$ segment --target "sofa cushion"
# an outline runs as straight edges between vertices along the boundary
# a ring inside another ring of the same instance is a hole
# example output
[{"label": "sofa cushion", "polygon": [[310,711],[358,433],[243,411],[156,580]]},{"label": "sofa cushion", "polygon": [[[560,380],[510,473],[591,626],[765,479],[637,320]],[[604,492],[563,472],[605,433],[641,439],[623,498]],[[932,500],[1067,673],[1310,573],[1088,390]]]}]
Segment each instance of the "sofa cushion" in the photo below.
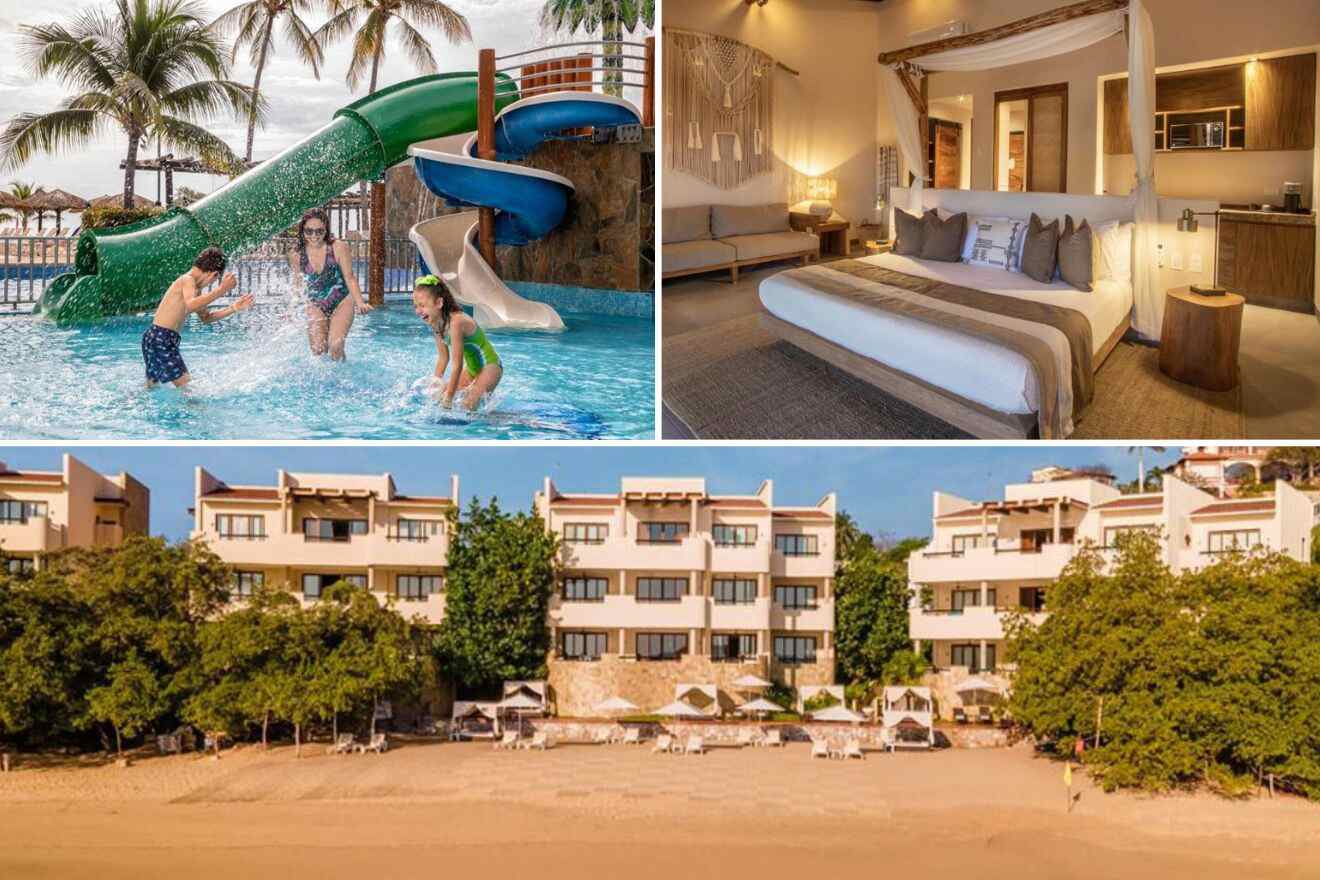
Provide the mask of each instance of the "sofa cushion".
[{"label": "sofa cushion", "polygon": [[805,251],[819,252],[819,237],[810,233],[790,231],[788,232],[735,236],[719,239],[720,242],[734,247],[739,261],[753,260],[773,256],[799,254]]},{"label": "sofa cushion", "polygon": [[711,230],[714,238],[720,239],[736,236],[783,232],[790,231],[789,213],[787,203],[751,206],[712,205]]},{"label": "sofa cushion", "polygon": [[691,270],[709,266],[717,266],[728,265],[736,260],[736,251],[732,246],[708,239],[662,244],[661,267],[663,273]]},{"label": "sofa cushion", "polygon": [[662,244],[708,239],[712,238],[710,225],[711,209],[709,205],[663,208],[662,217]]}]

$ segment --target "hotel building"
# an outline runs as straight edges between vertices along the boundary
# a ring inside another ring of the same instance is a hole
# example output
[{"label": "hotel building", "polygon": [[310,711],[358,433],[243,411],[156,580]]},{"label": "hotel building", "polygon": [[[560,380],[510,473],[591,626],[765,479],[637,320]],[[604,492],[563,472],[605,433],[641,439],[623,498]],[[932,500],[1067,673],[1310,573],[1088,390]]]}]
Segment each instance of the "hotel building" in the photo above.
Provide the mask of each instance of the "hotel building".
[{"label": "hotel building", "polygon": [[110,547],[119,545],[128,534],[147,534],[149,525],[150,491],[128,473],[104,476],[69,454],[64,454],[60,471],[15,471],[0,463],[0,558],[10,573],[29,572],[42,567],[44,554],[74,547]]},{"label": "hotel building", "polygon": [[405,495],[398,492],[391,475],[330,475],[278,471],[274,486],[229,485],[199,466],[195,473],[194,539],[202,540],[236,571],[234,598],[240,600],[262,585],[277,585],[296,594],[305,605],[317,601],[325,588],[342,579],[363,586],[407,616],[419,615],[430,623],[439,624],[444,614],[444,576],[448,551],[448,516],[459,503],[458,477],[452,477],[449,497]]},{"label": "hotel building", "polygon": [[1116,536],[1129,531],[1149,531],[1159,536],[1163,561],[1175,572],[1202,568],[1233,549],[1262,547],[1302,560],[1310,559],[1314,504],[1306,495],[1279,480],[1270,496],[1223,500],[1166,474],[1160,492],[1127,495],[1093,478],[1006,485],[1003,499],[977,502],[940,492],[934,493],[931,543],[908,558],[911,590],[910,633],[916,648],[931,644],[935,669],[931,682],[945,708],[958,704],[948,699],[954,687],[973,673],[1003,685],[1003,613],[1021,608],[1040,621],[1048,610],[1048,590],[1086,540],[1112,554]]},{"label": "hotel building", "polygon": [[590,715],[597,702],[619,695],[646,709],[672,701],[680,689],[710,695],[709,712],[728,707],[741,695],[732,682],[747,673],[793,686],[834,683],[835,495],[828,494],[814,507],[775,506],[770,480],[751,495],[711,495],[702,478],[623,478],[617,494],[562,493],[548,477],[535,497],[536,510],[563,542],[562,576],[549,610],[553,644],[549,678],[560,715]]}]

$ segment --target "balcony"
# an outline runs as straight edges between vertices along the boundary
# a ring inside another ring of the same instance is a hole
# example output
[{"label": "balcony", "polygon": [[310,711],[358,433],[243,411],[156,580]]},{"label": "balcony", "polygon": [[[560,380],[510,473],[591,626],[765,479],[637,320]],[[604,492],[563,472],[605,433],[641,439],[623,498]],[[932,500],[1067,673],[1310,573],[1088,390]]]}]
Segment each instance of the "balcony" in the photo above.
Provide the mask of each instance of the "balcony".
[{"label": "balcony", "polygon": [[706,569],[706,539],[699,537],[688,537],[675,542],[657,543],[639,543],[633,538],[612,537],[596,544],[584,543],[565,543],[562,557],[566,566],[573,569],[608,570],[638,570],[697,571]]},{"label": "balcony", "polygon": [[822,552],[811,555],[788,555],[778,550],[773,550],[770,557],[771,576],[782,578],[830,578],[834,576],[834,562],[832,554]]},{"label": "balcony", "polygon": [[369,545],[368,550],[373,565],[407,567],[443,567],[447,564],[448,544],[447,537],[443,535],[435,535],[427,536],[427,540],[402,540],[392,534],[380,532],[374,532],[367,536],[355,536],[355,540],[367,540]]},{"label": "balcony", "polygon": [[969,582],[1005,580],[1052,580],[1059,576],[1063,568],[1075,555],[1075,545],[1066,543],[1041,545],[1035,549],[1022,549],[1017,543],[1000,540],[998,548],[982,547],[956,552],[933,550],[915,553],[909,560],[909,575],[912,581],[919,583],[950,582]]},{"label": "balcony", "polygon": [[10,521],[0,522],[0,548],[7,552],[26,553],[40,553],[62,549],[65,545],[65,535],[63,526],[51,523],[46,516],[31,516],[25,521]]},{"label": "balcony", "polygon": [[748,574],[769,573],[771,568],[771,545],[768,539],[744,546],[711,544],[709,569],[714,572]]},{"label": "balcony", "polygon": [[[933,640],[997,640],[1005,637],[1001,616],[1012,609],[1005,608],[978,607],[955,610],[925,610],[915,609],[910,611],[909,633],[912,639]],[[1038,624],[1045,620],[1045,613],[1033,613],[1028,616],[1033,623]]]},{"label": "balcony", "polygon": [[442,622],[445,611],[445,594],[431,594],[421,600],[406,600],[394,595],[375,594],[380,601],[384,602],[388,601],[393,609],[404,617],[410,619],[415,616],[421,616],[427,624],[437,625]]},{"label": "balcony", "polygon": [[751,631],[771,630],[772,613],[771,609],[772,603],[769,598],[758,598],[751,603],[739,604],[717,604],[711,601],[710,616],[710,628],[718,630]]},{"label": "balcony", "polygon": [[94,544],[98,547],[116,547],[122,544],[124,536],[123,526],[116,523],[96,523],[95,528]]},{"label": "balcony", "polygon": [[551,598],[549,613],[552,625],[571,628],[684,629],[701,629],[707,626],[707,599],[699,596],[686,596],[677,601],[661,602],[640,602],[630,595],[608,595],[603,601],[567,602],[558,597]]},{"label": "balcony", "polygon": [[834,603],[832,599],[821,599],[814,607],[804,608],[786,608],[773,603],[770,610],[770,628],[774,630],[799,631],[822,631],[834,629]]}]

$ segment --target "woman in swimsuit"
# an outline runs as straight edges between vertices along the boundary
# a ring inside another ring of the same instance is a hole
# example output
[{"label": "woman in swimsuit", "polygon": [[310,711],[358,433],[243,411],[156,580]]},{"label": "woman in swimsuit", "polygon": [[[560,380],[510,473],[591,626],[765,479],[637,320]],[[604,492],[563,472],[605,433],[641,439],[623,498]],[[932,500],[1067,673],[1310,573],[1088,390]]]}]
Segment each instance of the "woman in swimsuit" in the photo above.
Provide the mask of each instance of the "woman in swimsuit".
[{"label": "woman in swimsuit", "polygon": [[312,353],[319,356],[329,351],[331,359],[337,361],[345,359],[345,342],[356,313],[366,313],[372,308],[364,299],[355,275],[351,268],[351,256],[347,243],[335,239],[329,228],[328,214],[318,208],[307,211],[301,218],[298,228],[298,244],[288,257],[294,280],[295,291],[300,289],[305,298],[309,340]]},{"label": "woman in swimsuit", "polygon": [[463,404],[467,410],[474,411],[486,395],[494,391],[501,379],[503,371],[500,359],[484,332],[473,319],[461,310],[447,284],[435,275],[427,275],[416,280],[413,295],[416,314],[430,326],[436,341],[438,357],[434,372],[435,378],[443,378],[448,366],[449,378],[444,389],[441,402],[447,408],[451,406],[457,390],[464,389]]}]

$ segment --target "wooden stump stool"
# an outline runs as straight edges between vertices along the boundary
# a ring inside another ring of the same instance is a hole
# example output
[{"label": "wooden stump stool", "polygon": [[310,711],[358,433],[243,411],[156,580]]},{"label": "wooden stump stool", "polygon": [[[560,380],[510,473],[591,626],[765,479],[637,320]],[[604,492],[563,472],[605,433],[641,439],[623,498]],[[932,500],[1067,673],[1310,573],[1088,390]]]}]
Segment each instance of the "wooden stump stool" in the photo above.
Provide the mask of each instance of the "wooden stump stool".
[{"label": "wooden stump stool", "polygon": [[1225,391],[1235,388],[1239,381],[1238,360],[1244,297],[1229,292],[1222,296],[1204,296],[1192,293],[1188,287],[1170,289],[1166,296],[1159,355],[1159,369],[1165,374],[1178,381],[1211,391]]}]

